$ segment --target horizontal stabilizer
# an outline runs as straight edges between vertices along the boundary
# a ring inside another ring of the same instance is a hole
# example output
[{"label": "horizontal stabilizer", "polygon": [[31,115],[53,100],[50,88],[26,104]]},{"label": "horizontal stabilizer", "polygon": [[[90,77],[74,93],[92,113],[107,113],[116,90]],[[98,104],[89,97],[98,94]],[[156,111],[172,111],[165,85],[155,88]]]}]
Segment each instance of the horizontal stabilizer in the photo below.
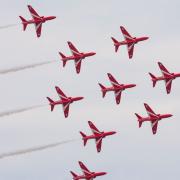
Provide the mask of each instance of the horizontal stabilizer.
[{"label": "horizontal stabilizer", "polygon": [[71,175],[72,174],[74,180],[77,176],[78,177],[74,172],[70,171]]},{"label": "horizontal stabilizer", "polygon": [[55,104],[53,100],[51,98],[47,97],[48,100],[51,107],[51,111],[53,111]]},{"label": "horizontal stabilizer", "polygon": [[142,122],[142,117],[136,113],[135,114],[138,119],[139,125],[140,128],[142,126],[143,120]]},{"label": "horizontal stabilizer", "polygon": [[63,59],[67,57],[62,53],[60,51],[59,54],[61,56],[63,63],[63,67],[65,67],[67,60],[65,60]]},{"label": "horizontal stabilizer", "polygon": [[28,24],[27,20],[22,17],[23,16],[19,16],[22,22],[23,26],[23,30],[25,31]]},{"label": "horizontal stabilizer", "polygon": [[157,78],[151,73],[148,74],[152,77],[151,78],[153,83],[153,87],[155,87],[157,80]]},{"label": "horizontal stabilizer", "polygon": [[103,85],[99,83],[99,86],[101,87],[102,95],[103,99],[104,98],[106,94],[106,89],[104,85],[103,87]]},{"label": "horizontal stabilizer", "polygon": [[86,139],[87,136],[82,132],[79,133],[82,135],[82,138],[84,142],[84,146],[85,146],[87,142],[87,137]]},{"label": "horizontal stabilizer", "polygon": [[120,44],[115,38],[111,37],[112,41],[113,40],[115,48],[115,52],[117,52],[120,45]]}]

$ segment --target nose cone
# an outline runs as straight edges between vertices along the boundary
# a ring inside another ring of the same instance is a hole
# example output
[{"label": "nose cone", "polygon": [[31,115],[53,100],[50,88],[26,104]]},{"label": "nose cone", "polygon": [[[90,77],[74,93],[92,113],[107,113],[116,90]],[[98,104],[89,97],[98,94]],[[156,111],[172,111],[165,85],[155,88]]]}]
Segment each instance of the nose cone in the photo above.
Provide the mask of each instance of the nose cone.
[{"label": "nose cone", "polygon": [[174,115],[170,114],[167,114],[167,117],[172,117]]},{"label": "nose cone", "polygon": [[131,87],[135,87],[136,85],[137,84],[132,84]]},{"label": "nose cone", "polygon": [[118,132],[113,131],[112,134],[116,134]]},{"label": "nose cone", "polygon": [[100,175],[106,175],[108,173],[104,172],[101,172]]},{"label": "nose cone", "polygon": [[145,40],[149,39],[149,37],[144,37],[144,41]]},{"label": "nose cone", "polygon": [[83,97],[77,97],[77,100],[81,100],[85,98]]},{"label": "nose cone", "polygon": [[56,16],[51,16],[50,18],[51,20],[56,18]]},{"label": "nose cone", "polygon": [[96,54],[95,52],[91,52],[92,57],[93,55],[97,55]]}]

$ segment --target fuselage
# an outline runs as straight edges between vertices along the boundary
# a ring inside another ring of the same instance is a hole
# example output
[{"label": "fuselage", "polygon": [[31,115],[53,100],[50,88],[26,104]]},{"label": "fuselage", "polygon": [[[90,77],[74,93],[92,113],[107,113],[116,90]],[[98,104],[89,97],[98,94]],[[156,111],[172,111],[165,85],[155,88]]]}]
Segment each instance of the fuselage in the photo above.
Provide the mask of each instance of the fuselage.
[{"label": "fuselage", "polygon": [[98,134],[94,135],[95,134],[88,136],[87,136],[82,139],[91,139],[102,138],[106,138],[104,137],[112,135],[116,133],[115,131],[110,131],[112,132],[102,132]]},{"label": "fuselage", "polygon": [[84,59],[84,58],[92,56],[96,54],[95,52],[91,52],[87,53],[80,53],[75,56],[73,55],[74,56],[70,56],[62,58],[62,60],[66,61],[71,60],[73,60]]},{"label": "fuselage", "polygon": [[53,105],[57,105],[67,103],[73,103],[74,101],[78,101],[83,99],[85,97],[69,97],[65,100],[61,100],[55,101],[54,100]]},{"label": "fuselage", "polygon": [[175,78],[180,77],[180,73],[171,73],[170,75],[157,77],[153,80],[157,80],[156,81],[164,80],[177,79]]},{"label": "fuselage", "polygon": [[118,85],[120,86],[113,87],[115,86],[105,88],[104,91],[108,92],[109,91],[115,91],[122,90],[122,91],[126,89],[131,88],[137,86],[134,84],[128,84],[126,85],[122,84]]},{"label": "fuselage", "polygon": [[168,118],[174,116],[171,114],[157,114],[157,115],[145,117],[143,117],[138,121],[143,121],[141,122],[147,121],[151,121],[151,122],[159,120],[157,121],[159,121],[165,118]]},{"label": "fuselage", "polygon": [[116,46],[122,45],[135,44],[141,41],[147,40],[149,37],[140,37],[138,38],[134,37],[131,39],[127,39],[129,40],[121,41],[113,44]]},{"label": "fuselage", "polygon": [[78,176],[73,179],[76,180],[85,179],[89,179],[96,178],[98,176],[102,176],[108,174],[105,172],[97,172],[99,173],[92,172],[91,174],[87,175]]},{"label": "fuselage", "polygon": [[55,16],[50,16],[46,17],[42,16],[36,19],[32,19],[27,21],[27,24],[29,24],[42,23],[40,22],[44,23],[49,20],[52,20],[56,18]]}]

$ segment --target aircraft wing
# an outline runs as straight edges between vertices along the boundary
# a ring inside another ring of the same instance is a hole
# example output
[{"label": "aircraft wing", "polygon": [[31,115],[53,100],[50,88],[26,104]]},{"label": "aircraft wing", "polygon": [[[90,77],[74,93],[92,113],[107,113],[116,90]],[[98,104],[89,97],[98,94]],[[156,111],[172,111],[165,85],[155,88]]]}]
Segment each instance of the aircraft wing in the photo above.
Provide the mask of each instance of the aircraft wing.
[{"label": "aircraft wing", "polygon": [[121,99],[122,90],[117,90],[113,92],[115,93],[115,95],[116,103],[119,104]]},{"label": "aircraft wing", "polygon": [[172,79],[167,79],[166,81],[165,79],[165,84],[167,93],[168,95],[171,91],[172,81]]},{"label": "aircraft wing", "polygon": [[151,124],[153,134],[156,134],[158,125],[158,120],[154,121],[152,121]]},{"label": "aircraft wing", "polygon": [[[91,174],[91,173],[83,163],[79,161],[79,164],[82,171],[85,176],[87,176]],[[88,180],[89,180],[89,179],[88,178]]]},{"label": "aircraft wing", "polygon": [[134,43],[131,43],[127,44],[127,47],[129,59],[131,59],[133,57],[134,47]]},{"label": "aircraft wing", "polygon": [[55,88],[59,97],[62,101],[65,100],[69,99],[67,97],[60,88],[56,86]]},{"label": "aircraft wing", "polygon": [[68,45],[73,55],[76,56],[80,55],[80,53],[73,44],[69,41],[68,40]]},{"label": "aircraft wing", "polygon": [[123,26],[120,26],[120,28],[125,40],[132,40],[133,38]]},{"label": "aircraft wing", "polygon": [[149,106],[148,104],[144,103],[145,109],[146,107],[147,114],[151,117],[157,117],[157,116],[154,112]]},{"label": "aircraft wing", "polygon": [[33,19],[35,20],[40,19],[40,17],[36,11],[31,7],[33,6],[28,5],[28,8]]},{"label": "aircraft wing", "polygon": [[80,73],[81,65],[82,59],[81,58],[79,59],[75,59],[74,63],[75,61],[75,64],[76,72],[79,73]]},{"label": "aircraft wing", "polygon": [[158,62],[158,64],[163,76],[166,77],[167,77],[169,78],[165,80],[165,84],[167,93],[168,95],[171,91],[171,87],[173,78],[172,80],[170,77],[171,77],[171,74],[165,67],[161,62]]},{"label": "aircraft wing", "polygon": [[41,35],[42,26],[42,22],[38,22],[40,23],[35,23],[35,26],[37,37],[40,37]]},{"label": "aircraft wing", "polygon": [[91,129],[93,134],[96,135],[101,134],[101,133],[91,121],[88,121],[88,123]]},{"label": "aircraft wing", "polygon": [[109,73],[107,74],[110,81],[113,87],[119,87],[119,85],[120,85],[117,81],[113,76],[113,75]]},{"label": "aircraft wing", "polygon": [[166,77],[172,76],[171,75],[170,73],[161,62],[158,62],[158,64],[163,76]]},{"label": "aircraft wing", "polygon": [[65,118],[67,118],[69,113],[69,108],[70,102],[66,102],[68,103],[63,103],[62,105]]},{"label": "aircraft wing", "polygon": [[102,144],[102,137],[100,138],[96,138],[95,142],[96,140],[96,147],[98,152],[102,151],[101,150]]}]

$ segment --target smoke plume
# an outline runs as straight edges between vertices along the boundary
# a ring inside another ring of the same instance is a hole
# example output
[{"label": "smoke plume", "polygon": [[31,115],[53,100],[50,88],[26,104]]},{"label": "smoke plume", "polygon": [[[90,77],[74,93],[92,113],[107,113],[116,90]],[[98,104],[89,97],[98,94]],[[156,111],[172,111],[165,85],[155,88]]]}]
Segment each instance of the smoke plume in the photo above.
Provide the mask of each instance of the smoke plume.
[{"label": "smoke plume", "polygon": [[0,26],[0,29],[5,29],[13,27],[18,25],[20,24],[7,24],[9,25]]},{"label": "smoke plume", "polygon": [[72,140],[63,141],[59,142],[46,145],[39,146],[26,149],[14,151],[15,152],[9,152],[0,154],[0,159],[7,158],[9,157],[21,155],[34,152],[39,151],[45,150],[50,148],[54,148],[61,145],[73,142],[77,140],[78,139],[70,139]]},{"label": "smoke plume", "polygon": [[19,109],[12,110],[3,112],[0,113],[0,117],[8,116],[11,115],[19,113],[30,110],[38,108],[39,108],[47,105],[35,105],[37,106],[33,106]]},{"label": "smoke plume", "polygon": [[44,65],[49,64],[54,62],[56,61],[47,61],[45,62],[39,63],[28,65],[16,67],[2,70],[0,70],[0,74],[5,74],[19,71],[28,69],[33,68]]}]

